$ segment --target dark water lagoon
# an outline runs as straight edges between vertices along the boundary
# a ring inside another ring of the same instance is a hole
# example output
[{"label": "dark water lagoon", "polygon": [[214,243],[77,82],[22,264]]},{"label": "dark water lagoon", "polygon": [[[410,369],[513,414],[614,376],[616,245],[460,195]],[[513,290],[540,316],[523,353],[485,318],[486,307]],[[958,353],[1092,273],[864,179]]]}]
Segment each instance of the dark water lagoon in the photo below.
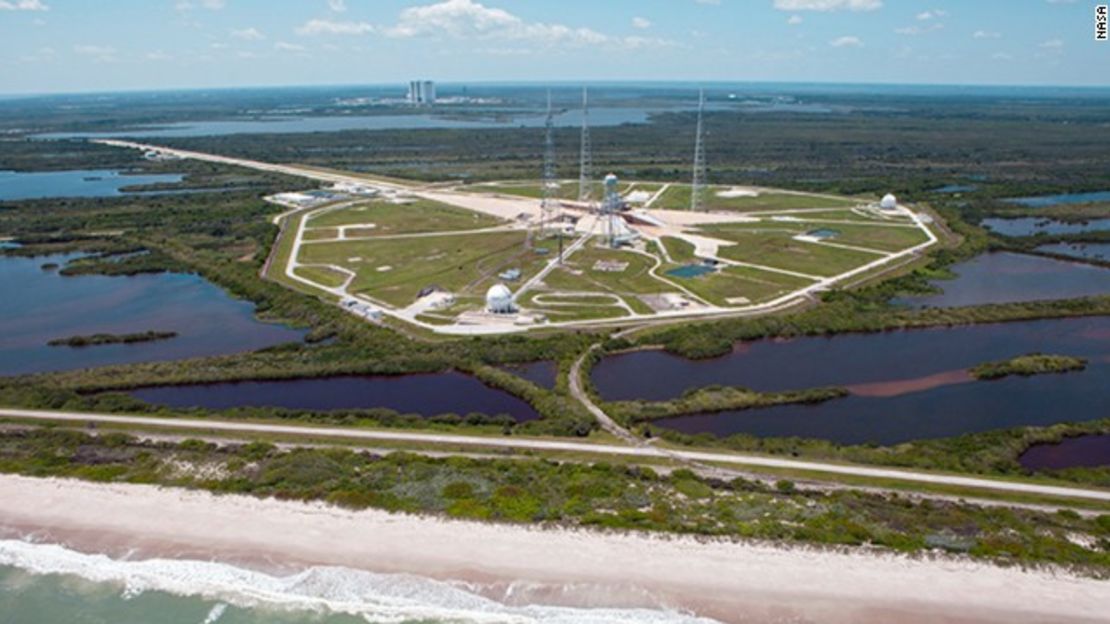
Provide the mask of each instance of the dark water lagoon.
[{"label": "dark water lagoon", "polygon": [[1076,467],[1093,467],[1110,465],[1110,435],[1087,435],[1063,439],[1060,443],[1035,445],[1026,450],[1019,458],[1019,463],[1024,467],[1031,470],[1060,469]]},{"label": "dark water lagoon", "polygon": [[1110,294],[1110,270],[1090,265],[1016,253],[997,252],[985,254],[951,267],[958,277],[951,280],[939,280],[933,283],[943,289],[942,293],[918,297],[897,298],[896,303],[917,307],[951,307],[1039,300],[1063,299]]},{"label": "dark water lagoon", "polygon": [[533,383],[541,387],[551,389],[555,387],[557,379],[558,367],[556,362],[548,360],[544,360],[521,364],[513,364],[503,367],[508,371]]},{"label": "dark water lagoon", "polygon": [[1031,236],[1039,234],[1067,234],[1082,233],[1106,230],[1110,230],[1110,218],[1092,219],[1081,222],[1068,222],[1052,219],[1047,219],[1032,217],[1020,218],[991,218],[985,219],[979,224],[1001,235],[1016,237]]},{"label": "dark water lagoon", "polygon": [[771,408],[679,417],[656,421],[656,425],[688,433],[708,432],[722,436],[744,433],[762,437],[790,437],[821,438],[844,444],[874,443],[888,445],[919,439],[944,437],[1018,426],[1045,426],[1064,421],[1083,421],[1104,418],[1110,409],[1110,397],[1105,389],[1110,386],[1110,364],[1096,363],[1081,372],[1030,377],[1010,377],[999,380],[946,385],[929,390],[890,397],[851,396],[817,405],[790,405]]},{"label": "dark water lagoon", "polygon": [[1015,198],[1009,198],[1002,201],[1034,208],[1041,208],[1064,204],[1077,204],[1110,201],[1110,190],[1104,191],[1062,194]]},{"label": "dark water lagoon", "polygon": [[[980,363],[1035,352],[1097,358],[1110,353],[1110,317],[1086,317],[872,333],[798,338],[789,340],[769,339],[738,344],[732,354],[709,360],[691,360],[657,350],[633,352],[606,357],[592,369],[592,382],[603,400],[666,400],[680,396],[685,390],[710,385],[740,386],[762,391],[783,391],[825,386],[866,386],[867,394],[888,394],[915,387],[910,383],[966,369]],[[879,384],[889,386],[882,393]]]},{"label": "dark water lagoon", "polygon": [[[302,339],[305,332],[254,319],[254,304],[233,298],[199,276],[180,274],[153,274],[124,277],[89,276],[67,277],[42,268],[44,264],[63,264],[76,255],[56,255],[31,258],[0,257],[0,320],[0,376],[108,365],[237,353]],[[78,348],[46,346],[51,339],[98,333],[124,334],[149,330],[178,332],[178,337],[155,342],[107,345]]]},{"label": "dark water lagoon", "polygon": [[132,174],[116,170],[66,170],[68,171],[28,172],[0,171],[0,201],[23,200],[56,197],[114,197],[130,194],[120,190],[126,187],[162,183],[177,183],[183,180],[183,174]]},{"label": "dark water lagoon", "polygon": [[978,185],[962,184],[951,184],[932,189],[931,192],[948,194],[953,193],[957,193],[972,192],[978,190]]},{"label": "dark water lagoon", "polygon": [[1057,243],[1037,247],[1035,251],[1069,256],[1082,259],[1110,261],[1110,243]]},{"label": "dark water lagoon", "polygon": [[[1067,420],[1079,421],[1105,418],[1110,406],[1110,317],[1091,317],[791,339],[756,341],[739,345],[732,354],[713,360],[689,360],[657,351],[641,351],[604,358],[594,369],[592,379],[600,395],[607,400],[667,400],[690,388],[715,384],[741,386],[763,391],[776,391],[833,385],[847,387],[852,395],[816,405],[795,405],[678,417],[656,421],[656,425],[689,433],[746,434],[773,437],[816,437],[849,444],[871,442],[890,444],[915,439],[947,436],[1021,425],[1045,425]],[[965,369],[980,363],[1038,351],[1089,358],[1091,363],[1085,372],[974,382]]]},{"label": "dark water lagoon", "polygon": [[147,402],[180,408],[199,407],[210,409],[225,409],[237,407],[276,407],[319,411],[384,407],[404,413],[414,413],[426,416],[450,413],[462,415],[474,412],[492,415],[508,414],[518,421],[532,420],[539,417],[532,407],[517,397],[485,385],[475,378],[456,372],[391,376],[339,376],[323,378],[221,383],[143,388],[132,391],[132,395]]}]

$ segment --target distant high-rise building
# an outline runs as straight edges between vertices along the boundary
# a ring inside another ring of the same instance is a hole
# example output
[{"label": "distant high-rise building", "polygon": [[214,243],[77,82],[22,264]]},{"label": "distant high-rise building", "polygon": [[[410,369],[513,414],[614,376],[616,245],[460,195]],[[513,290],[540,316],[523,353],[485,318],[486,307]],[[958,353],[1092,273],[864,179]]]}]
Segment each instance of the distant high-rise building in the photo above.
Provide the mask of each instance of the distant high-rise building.
[{"label": "distant high-rise building", "polygon": [[411,104],[419,106],[427,106],[434,105],[436,100],[435,82],[431,81],[422,81],[416,80],[409,83],[408,99]]}]

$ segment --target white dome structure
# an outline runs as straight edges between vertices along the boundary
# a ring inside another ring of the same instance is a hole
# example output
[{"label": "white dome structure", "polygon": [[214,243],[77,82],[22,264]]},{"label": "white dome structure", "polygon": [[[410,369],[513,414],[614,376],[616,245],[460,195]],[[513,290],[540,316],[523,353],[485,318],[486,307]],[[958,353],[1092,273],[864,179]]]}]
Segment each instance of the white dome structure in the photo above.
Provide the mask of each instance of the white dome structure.
[{"label": "white dome structure", "polygon": [[502,314],[515,312],[515,307],[513,301],[513,294],[508,287],[503,284],[499,283],[494,285],[487,291],[486,298],[486,304],[488,312]]},{"label": "white dome structure", "polygon": [[883,210],[897,210],[897,200],[895,195],[888,193],[882,197],[879,207]]}]

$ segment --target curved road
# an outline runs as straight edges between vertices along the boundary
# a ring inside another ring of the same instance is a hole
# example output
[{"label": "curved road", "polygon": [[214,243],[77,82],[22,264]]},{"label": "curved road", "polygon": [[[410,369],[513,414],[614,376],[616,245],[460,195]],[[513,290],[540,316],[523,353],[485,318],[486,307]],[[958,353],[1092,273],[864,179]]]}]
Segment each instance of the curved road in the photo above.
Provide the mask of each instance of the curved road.
[{"label": "curved road", "polygon": [[525,439],[510,437],[490,437],[412,432],[365,430],[350,428],[303,426],[201,419],[128,416],[91,413],[11,409],[0,409],[0,417],[55,422],[98,423],[117,425],[228,432],[291,435],[305,437],[425,443],[587,453],[602,455],[683,459],[687,461],[807,471],[858,477],[897,480],[907,482],[972,488],[1004,493],[1036,495],[1110,502],[1110,490],[1058,486],[869,466],[793,460],[745,454],[674,450],[663,450],[648,446],[620,446],[563,440]]}]

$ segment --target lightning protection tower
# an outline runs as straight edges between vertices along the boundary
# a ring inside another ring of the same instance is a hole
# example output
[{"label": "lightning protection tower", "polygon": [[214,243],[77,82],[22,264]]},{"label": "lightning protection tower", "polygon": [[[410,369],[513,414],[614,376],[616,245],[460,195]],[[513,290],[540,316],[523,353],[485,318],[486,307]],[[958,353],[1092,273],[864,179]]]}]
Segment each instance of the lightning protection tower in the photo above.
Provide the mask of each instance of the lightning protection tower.
[{"label": "lightning protection tower", "polygon": [[699,90],[699,101],[697,117],[693,175],[691,191],[691,211],[698,211],[704,209],[703,202],[706,180],[706,166],[704,146],[704,131],[703,124],[704,102],[704,90]]},{"label": "lightning protection tower", "polygon": [[547,233],[553,224],[558,210],[557,192],[559,187],[556,177],[556,159],[554,139],[554,127],[552,103],[550,89],[547,93],[547,111],[545,123],[545,145],[542,178],[542,191],[541,210],[542,232]]},{"label": "lightning protection tower", "polygon": [[582,97],[582,126],[581,131],[579,188],[578,201],[583,202],[589,202],[592,198],[592,152],[588,116],[589,112],[588,105],[588,90],[584,86]]}]

